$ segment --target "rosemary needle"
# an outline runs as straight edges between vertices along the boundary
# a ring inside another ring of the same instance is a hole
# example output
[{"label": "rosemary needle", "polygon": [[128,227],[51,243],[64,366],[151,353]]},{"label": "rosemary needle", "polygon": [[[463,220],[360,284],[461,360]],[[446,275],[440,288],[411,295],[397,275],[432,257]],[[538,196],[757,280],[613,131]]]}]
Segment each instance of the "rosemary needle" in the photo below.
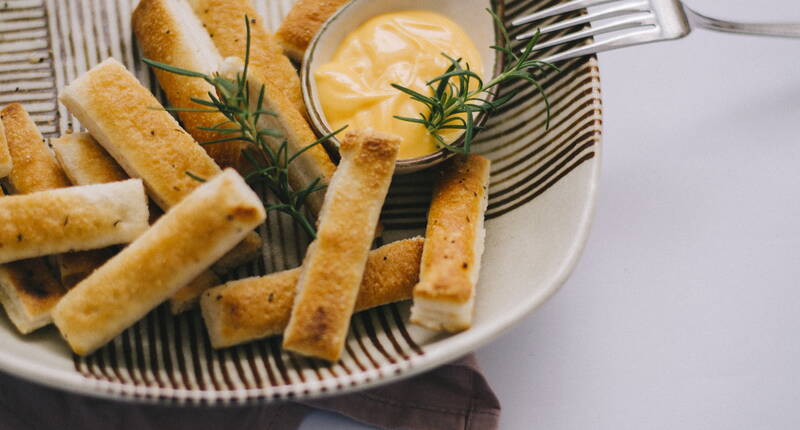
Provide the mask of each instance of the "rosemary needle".
[{"label": "rosemary needle", "polygon": [[[324,189],[325,185],[320,183],[322,178],[317,178],[304,188],[295,191],[289,184],[289,165],[306,150],[327,140],[345,128],[340,129],[291,154],[286,139],[276,148],[270,147],[265,140],[266,137],[283,137],[280,131],[268,128],[258,128],[258,122],[262,115],[276,116],[277,113],[264,109],[264,99],[265,89],[262,84],[254,110],[251,105],[248,77],[248,68],[250,57],[251,31],[249,18],[245,15],[246,35],[246,46],[243,72],[234,79],[227,79],[216,74],[210,75],[192,71],[148,59],[142,59],[146,64],[170,73],[204,80],[214,87],[214,92],[208,92],[208,99],[190,98],[200,107],[192,108],[167,107],[169,111],[180,112],[220,113],[227,119],[211,127],[198,127],[198,129],[214,132],[222,136],[218,139],[201,143],[201,145],[208,145],[234,141],[249,142],[251,149],[244,149],[243,154],[254,169],[244,177],[247,181],[263,183],[276,196],[278,203],[264,205],[268,211],[278,211],[290,215],[297,224],[313,238],[317,236],[314,226],[306,216],[303,207],[309,195]],[[186,171],[187,176],[202,182],[206,180]]]},{"label": "rosemary needle", "polygon": [[[499,85],[516,80],[524,80],[531,84],[544,98],[547,118],[546,127],[549,128],[550,112],[550,104],[544,89],[533,72],[548,69],[559,71],[557,67],[550,63],[531,59],[534,47],[540,36],[538,32],[529,40],[519,56],[511,48],[511,41],[504,23],[491,9],[485,9],[491,14],[502,34],[505,42],[504,46],[491,46],[491,48],[505,54],[510,61],[501,74],[485,83],[479,75],[470,69],[469,64],[462,66],[462,59],[455,59],[442,53],[451,63],[444,73],[427,82],[427,86],[431,88],[432,94],[428,96],[398,84],[391,84],[394,88],[409,95],[411,99],[423,104],[427,109],[419,114],[419,118],[396,116],[394,118],[405,121],[420,124],[435,138],[439,146],[452,152],[466,154],[470,152],[472,142],[477,130],[476,115],[481,113],[489,114],[510,101],[521,92],[522,88],[512,91],[501,97],[489,101],[488,94],[494,96]],[[444,137],[439,133],[443,130],[463,130],[464,142],[461,147],[447,143]]]}]

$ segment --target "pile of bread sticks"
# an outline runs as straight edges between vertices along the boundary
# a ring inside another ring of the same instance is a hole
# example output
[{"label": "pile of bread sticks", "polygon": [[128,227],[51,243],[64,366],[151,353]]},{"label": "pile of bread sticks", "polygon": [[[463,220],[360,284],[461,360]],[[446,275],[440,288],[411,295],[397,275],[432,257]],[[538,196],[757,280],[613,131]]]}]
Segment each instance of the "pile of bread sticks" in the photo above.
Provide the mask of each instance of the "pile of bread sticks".
[{"label": "pile of bread sticks", "polygon": [[[425,235],[371,249],[398,155],[399,139],[373,130],[351,130],[342,140],[338,166],[321,145],[313,146],[290,165],[290,185],[302,188],[319,177],[327,187],[308,201],[308,208],[317,218],[317,237],[309,246],[301,268],[223,283],[220,277],[261,255],[262,240],[254,231],[267,217],[263,204],[240,175],[242,142],[199,145],[220,137],[202,128],[223,122],[218,113],[180,112],[180,124],[120,62],[108,58],[69,84],[58,98],[88,132],[71,132],[46,141],[20,104],[7,105],[0,114],[0,182],[9,195],[0,197],[0,301],[17,329],[24,334],[53,322],[75,353],[85,355],[95,351],[165,301],[176,315],[199,304],[212,346],[222,348],[282,333],[286,350],[331,361],[340,359],[353,312],[413,298],[411,321],[434,330],[458,331],[470,327],[483,245],[489,162],[479,155],[455,156],[439,170]],[[240,71],[245,47],[245,15],[251,20],[251,53],[248,78],[252,92],[265,88],[265,107],[278,115],[262,116],[265,127],[280,130],[294,153],[317,139],[306,121],[297,73],[290,59],[298,60],[321,23],[346,1],[299,0],[275,35],[268,30],[248,0],[141,0],[133,15],[133,28],[145,58],[204,73],[234,74]],[[213,88],[205,81],[155,70],[159,83],[173,107],[194,107],[191,98],[205,98]]]}]

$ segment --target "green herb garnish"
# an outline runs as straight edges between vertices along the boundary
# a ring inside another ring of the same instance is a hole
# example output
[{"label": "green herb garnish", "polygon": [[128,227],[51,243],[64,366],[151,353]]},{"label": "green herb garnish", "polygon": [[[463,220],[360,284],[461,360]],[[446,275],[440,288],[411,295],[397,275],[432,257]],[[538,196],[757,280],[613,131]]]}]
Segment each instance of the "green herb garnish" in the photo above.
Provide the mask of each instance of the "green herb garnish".
[{"label": "green herb garnish", "polygon": [[[252,149],[244,149],[243,154],[255,169],[244,177],[250,182],[260,182],[269,188],[276,196],[278,203],[264,205],[267,210],[286,213],[312,237],[316,237],[315,228],[306,216],[303,207],[309,195],[324,189],[326,185],[320,184],[321,178],[316,179],[303,189],[293,190],[289,184],[289,165],[305,151],[329,139],[344,128],[338,130],[289,155],[288,141],[284,140],[277,148],[272,148],[266,141],[267,137],[284,137],[280,131],[268,128],[258,128],[258,122],[262,115],[276,116],[276,113],[263,108],[265,89],[262,84],[254,110],[251,106],[250,88],[247,75],[250,56],[251,32],[249,19],[246,15],[246,46],[243,72],[234,79],[227,79],[217,74],[209,75],[184,69],[148,59],[142,59],[147,65],[175,74],[202,79],[212,85],[215,92],[208,92],[208,99],[190,98],[194,102],[202,107],[188,108],[169,107],[165,109],[174,112],[220,113],[225,116],[226,120],[211,127],[198,127],[198,129],[214,132],[226,137],[201,143],[207,145],[233,141],[243,141],[251,144]],[[196,180],[203,180],[187,170],[186,174]]]},{"label": "green herb garnish", "polygon": [[[516,89],[501,97],[489,100],[486,95],[496,96],[497,86],[516,80],[528,81],[543,96],[546,108],[546,127],[549,128],[550,112],[550,104],[544,89],[533,72],[548,69],[559,71],[553,64],[543,61],[531,59],[533,49],[541,36],[538,32],[529,40],[521,54],[517,55],[511,48],[511,41],[504,23],[491,9],[485,9],[491,14],[502,34],[505,42],[505,46],[491,46],[492,49],[502,52],[510,60],[502,73],[488,82],[484,82],[479,75],[470,69],[469,64],[462,68],[461,59],[455,59],[442,53],[451,63],[445,72],[426,83],[433,91],[433,95],[428,96],[397,84],[391,86],[409,95],[412,99],[425,105],[427,112],[421,112],[419,118],[397,116],[393,118],[423,125],[436,140],[439,146],[455,153],[468,154],[477,129],[476,115],[482,113],[489,114],[510,101],[521,92],[522,88]],[[442,130],[463,130],[464,142],[461,147],[447,143],[441,134]]]}]

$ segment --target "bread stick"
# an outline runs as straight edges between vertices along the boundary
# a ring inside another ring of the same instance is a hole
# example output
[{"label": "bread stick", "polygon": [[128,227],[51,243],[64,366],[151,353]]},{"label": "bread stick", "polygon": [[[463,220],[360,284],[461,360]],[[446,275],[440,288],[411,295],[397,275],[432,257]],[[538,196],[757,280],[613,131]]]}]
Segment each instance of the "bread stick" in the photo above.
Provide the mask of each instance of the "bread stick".
[{"label": "bread stick", "polygon": [[263,205],[257,196],[234,170],[226,169],[223,173],[202,185],[164,215],[145,233],[65,295],[53,311],[54,322],[75,353],[82,355],[89,354],[112,339],[195,278],[235,245],[250,231],[263,222],[266,216]]},{"label": "bread stick", "polygon": [[[64,289],[54,276],[43,258],[37,258],[0,265],[0,302],[14,325],[23,334],[27,334],[51,322],[50,311],[65,293]],[[0,200],[4,195],[2,188],[0,188]]]},{"label": "bread stick", "polygon": [[65,293],[64,288],[54,275],[43,258],[34,258],[0,265],[0,301],[11,321],[21,334],[27,334],[51,322],[51,311]]},{"label": "bread stick", "polygon": [[434,190],[432,203],[429,209],[425,243],[420,272],[420,282],[414,289],[414,302],[411,313],[411,322],[435,330],[459,331],[470,327],[474,308],[475,288],[478,278],[484,240],[484,215],[487,205],[490,162],[484,157],[477,155],[457,156],[445,164]]},{"label": "bread stick", "polygon": [[[316,137],[301,114],[297,111],[283,94],[264,80],[264,76],[258,73],[249,73],[248,78],[251,100],[255,108],[262,86],[265,90],[262,108],[276,112],[278,116],[268,115],[261,115],[258,124],[259,128],[275,129],[281,132],[281,137],[265,136],[267,143],[277,152],[279,147],[284,141],[288,142],[290,155],[298,152],[315,141]],[[289,182],[293,189],[297,190],[305,188],[319,178],[322,185],[328,184],[336,168],[322,145],[317,145],[305,151],[289,165]],[[230,79],[234,78],[243,71],[243,62],[237,57],[228,57],[223,64],[220,74]],[[316,192],[309,195],[306,205],[314,215],[318,215],[324,199],[324,192]],[[244,172],[249,168],[243,167]]]},{"label": "bread stick", "polygon": [[198,302],[202,294],[209,289],[218,285],[223,281],[211,270],[206,270],[188,284],[177,291],[169,300],[169,307],[172,314],[176,315],[187,311],[194,307]]},{"label": "bread stick", "polygon": [[11,172],[13,164],[9,151],[5,134],[5,130],[2,122],[0,119],[0,178],[3,178],[9,175]]},{"label": "bread stick", "polygon": [[209,33],[214,35],[212,40],[223,58],[232,56],[245,58],[246,38],[245,16],[249,18],[251,34],[249,72],[261,75],[265,83],[277,89],[286,96],[298,112],[305,115],[305,106],[301,91],[299,75],[289,59],[284,55],[280,44],[276,38],[265,26],[264,20],[254,9],[249,0],[189,0],[193,10]]},{"label": "bread stick", "polygon": [[[132,14],[132,27],[144,57],[186,69],[210,75],[217,71],[222,58],[216,48],[209,34],[184,0],[141,0]],[[172,106],[184,108],[201,108],[191,98],[208,99],[208,92],[214,93],[214,88],[204,80],[174,74],[161,70],[153,69],[158,81]],[[197,127],[212,127],[224,121],[225,117],[219,113],[179,112],[179,116],[189,134],[199,142],[209,142],[226,136],[214,132],[202,130]],[[203,147],[219,165],[225,167],[237,167],[244,143],[235,141],[207,145]]]},{"label": "bread stick", "polygon": [[38,129],[22,105],[15,103],[7,106],[0,112],[0,119],[3,123],[9,152],[13,162],[13,167],[6,181],[10,194],[24,194],[66,187],[71,185],[59,166]]},{"label": "bread stick", "polygon": [[101,146],[93,139],[89,133],[71,133],[51,140],[51,144],[57,159],[60,165],[72,184],[77,185],[88,185],[120,181],[130,178],[125,172]]},{"label": "bread stick", "polygon": [[324,22],[349,0],[297,0],[289,12],[276,34],[286,54],[295,61],[301,62],[308,46]]},{"label": "bread stick", "polygon": [[131,242],[148,228],[148,213],[144,187],[139,179],[107,184],[65,188],[16,196],[7,196],[0,200],[0,263],[77,250],[97,249],[106,246]]},{"label": "bread stick", "polygon": [[[22,106],[18,104],[12,104],[0,111],[0,121],[6,129],[4,135],[12,166],[11,176],[4,181],[10,190],[20,194],[32,193],[69,186],[69,184],[35,124]],[[44,258],[35,258],[7,264],[0,266],[0,300],[15,327],[24,335],[51,323],[50,312],[66,291],[54,275]]]},{"label": "bread stick", "polygon": [[391,181],[400,142],[397,137],[368,131],[351,131],[345,136],[340,148],[342,159],[332,179],[320,214],[317,238],[308,249],[297,285],[297,291],[290,319],[284,335],[283,347],[295,352],[332,361],[338,360],[342,351],[379,216]]},{"label": "bread stick", "polygon": [[[282,333],[288,324],[295,292],[295,286],[302,270],[297,268],[260,277],[254,277],[230,282],[206,291],[201,298],[201,310],[213,348],[222,348]],[[368,257],[355,306],[357,312],[389,303],[410,299],[413,286],[418,282],[419,265],[424,239],[418,237],[388,244],[370,252]]]},{"label": "bread stick", "polygon": [[200,185],[198,181],[187,175],[187,171],[202,178],[210,179],[221,172],[218,166],[168,112],[164,111],[154,96],[119,62],[112,58],[102,62],[75,80],[62,91],[59,99],[126,172],[132,178],[142,178],[149,194],[158,205],[166,211]]}]

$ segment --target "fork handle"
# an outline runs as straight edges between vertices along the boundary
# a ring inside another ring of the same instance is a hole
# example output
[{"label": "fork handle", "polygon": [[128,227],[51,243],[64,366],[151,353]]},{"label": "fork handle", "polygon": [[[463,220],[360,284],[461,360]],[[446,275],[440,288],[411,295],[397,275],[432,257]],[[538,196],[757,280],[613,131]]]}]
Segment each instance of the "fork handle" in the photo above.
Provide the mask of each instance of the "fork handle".
[{"label": "fork handle", "polygon": [[745,23],[726,21],[713,18],[703,15],[693,10],[688,7],[684,6],[688,18],[692,25],[711,30],[723,32],[768,36],[785,37],[800,38],[800,23]]}]

